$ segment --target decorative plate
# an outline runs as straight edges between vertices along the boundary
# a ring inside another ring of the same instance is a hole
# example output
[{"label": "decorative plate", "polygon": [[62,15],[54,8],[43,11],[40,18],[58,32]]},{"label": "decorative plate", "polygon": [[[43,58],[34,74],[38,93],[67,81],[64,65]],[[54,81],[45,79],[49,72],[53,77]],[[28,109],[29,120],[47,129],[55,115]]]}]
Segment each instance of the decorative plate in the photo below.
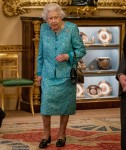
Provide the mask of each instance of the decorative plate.
[{"label": "decorative plate", "polygon": [[102,90],[99,86],[95,85],[91,85],[87,87],[86,91],[88,95],[94,98],[100,97],[102,94]]},{"label": "decorative plate", "polygon": [[102,90],[102,96],[109,96],[111,94],[112,90],[112,88],[110,84],[106,81],[100,81],[98,85],[99,85],[99,86]]},{"label": "decorative plate", "polygon": [[104,44],[109,44],[112,40],[112,34],[108,29],[104,28],[103,28],[99,30],[98,33],[98,37],[99,41],[103,43]]},{"label": "decorative plate", "polygon": [[84,88],[84,84],[83,83],[81,84],[77,84],[77,86],[76,91],[77,89],[76,93],[77,97],[84,97],[84,92],[85,92]]}]

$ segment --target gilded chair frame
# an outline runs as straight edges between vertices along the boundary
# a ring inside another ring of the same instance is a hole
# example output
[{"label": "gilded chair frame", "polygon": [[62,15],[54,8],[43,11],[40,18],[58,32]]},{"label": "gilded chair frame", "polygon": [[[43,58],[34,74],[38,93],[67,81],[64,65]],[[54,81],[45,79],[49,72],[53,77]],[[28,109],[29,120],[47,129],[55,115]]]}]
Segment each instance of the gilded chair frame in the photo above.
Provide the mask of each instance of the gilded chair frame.
[{"label": "gilded chair frame", "polygon": [[[19,110],[20,108],[20,102],[29,103],[30,105],[31,111],[34,116],[33,98],[33,84],[31,85],[22,85],[24,84],[18,85],[19,84],[15,85],[6,86],[3,84],[4,80],[8,80],[13,79],[13,78],[16,79],[21,79],[19,71],[19,58],[18,54],[8,53],[1,53],[0,56],[0,72],[1,84],[0,88],[1,86],[1,96],[2,108],[4,111],[5,107],[4,109],[5,101],[4,103],[5,99],[5,88],[16,87],[17,93],[17,102],[16,109]],[[29,87],[29,98],[30,98],[29,102],[26,102],[22,100],[21,96],[21,92],[23,87]],[[7,76],[10,76],[9,79],[8,78]],[[6,74],[9,73],[11,74]]]}]

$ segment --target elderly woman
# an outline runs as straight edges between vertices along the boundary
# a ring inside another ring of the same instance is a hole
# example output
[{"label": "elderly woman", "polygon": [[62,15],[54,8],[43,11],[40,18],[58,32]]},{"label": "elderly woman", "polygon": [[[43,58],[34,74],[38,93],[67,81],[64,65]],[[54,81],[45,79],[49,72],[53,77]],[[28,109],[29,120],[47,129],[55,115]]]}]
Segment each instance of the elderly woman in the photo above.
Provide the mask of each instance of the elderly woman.
[{"label": "elderly woman", "polygon": [[[49,3],[51,4],[46,5],[42,13],[43,18],[46,22],[41,25],[40,34],[39,49],[37,61],[37,80],[40,85],[42,90],[41,97],[41,105],[40,109],[42,116],[43,123],[44,129],[43,137],[39,145],[39,148],[45,148],[51,141],[51,115],[60,115],[60,125],[58,134],[58,138],[56,142],[56,147],[62,147],[65,145],[66,137],[65,133],[69,117],[69,115],[75,114],[76,110],[76,84],[72,84],[70,77],[70,72],[73,62],[78,62],[86,53],[86,51],[80,35],[79,36],[79,31],[77,25],[72,23],[63,21],[65,15],[60,6],[54,3]],[[74,55],[73,51],[75,51],[77,57],[74,61]]]}]

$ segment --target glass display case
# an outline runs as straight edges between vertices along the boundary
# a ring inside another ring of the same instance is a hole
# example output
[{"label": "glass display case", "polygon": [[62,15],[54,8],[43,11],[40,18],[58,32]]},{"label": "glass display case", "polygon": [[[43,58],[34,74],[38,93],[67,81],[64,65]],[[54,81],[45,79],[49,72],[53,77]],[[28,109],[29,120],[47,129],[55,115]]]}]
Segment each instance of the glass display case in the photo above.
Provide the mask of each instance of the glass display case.
[{"label": "glass display case", "polygon": [[82,69],[84,76],[84,84],[78,84],[77,87],[77,103],[81,103],[104,102],[118,102],[119,100],[118,93],[119,95],[119,84],[115,77],[116,75],[117,69],[118,69],[122,53],[122,46],[125,28],[125,22],[119,22],[114,20],[108,21],[101,19],[101,21],[98,20],[92,21],[88,19],[86,21],[82,20],[78,21],[78,19],[76,20],[72,20],[73,22],[78,24],[79,31],[87,51],[87,53],[82,59],[83,62],[86,68]]},{"label": "glass display case", "polygon": [[84,74],[84,84],[78,84],[77,87],[77,102],[82,101],[80,102],[85,102],[97,100],[101,101],[108,100],[118,100],[119,98],[118,99],[119,84],[115,77],[116,76],[116,72],[118,68],[120,60],[121,54],[121,44],[122,26],[118,25],[113,25],[111,24],[109,25],[105,23],[104,24],[98,25],[78,26],[82,39],[87,50],[87,53],[82,59],[85,65],[85,69],[82,69]]}]

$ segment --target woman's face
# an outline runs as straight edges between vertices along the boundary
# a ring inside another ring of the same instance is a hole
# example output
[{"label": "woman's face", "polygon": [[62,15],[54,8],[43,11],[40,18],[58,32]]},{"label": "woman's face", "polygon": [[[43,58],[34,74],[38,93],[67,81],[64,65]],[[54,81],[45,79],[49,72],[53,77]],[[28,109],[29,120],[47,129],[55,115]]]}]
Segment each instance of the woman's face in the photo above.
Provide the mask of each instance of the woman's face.
[{"label": "woman's face", "polygon": [[47,16],[47,22],[53,31],[59,31],[61,27],[62,21],[62,19],[60,15],[57,11],[50,11]]}]

